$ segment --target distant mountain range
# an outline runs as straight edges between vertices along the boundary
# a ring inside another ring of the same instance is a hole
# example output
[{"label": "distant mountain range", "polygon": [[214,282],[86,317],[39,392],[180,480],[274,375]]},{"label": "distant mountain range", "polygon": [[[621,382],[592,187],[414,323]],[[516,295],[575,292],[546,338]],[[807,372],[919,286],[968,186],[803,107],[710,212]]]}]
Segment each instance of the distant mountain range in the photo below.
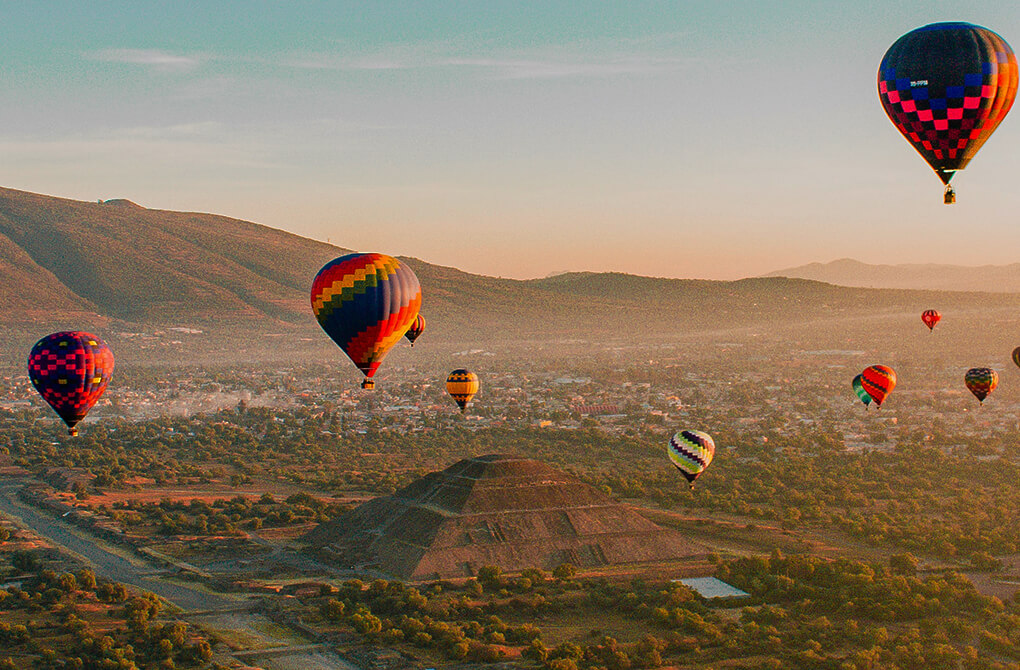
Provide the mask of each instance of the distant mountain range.
[{"label": "distant mountain range", "polygon": [[1020,263],[999,266],[991,265],[973,267],[937,264],[872,265],[849,259],[841,259],[827,263],[814,263],[768,273],[765,277],[783,277],[809,279],[842,286],[951,291],[981,291],[1011,293],[1020,292]]},{"label": "distant mountain range", "polygon": [[[0,188],[0,327],[38,331],[45,327],[120,328],[142,326],[242,327],[252,333],[303,330],[321,337],[309,307],[309,284],[322,264],[347,250],[246,221],[215,215],[146,209],[126,200],[83,202]],[[789,323],[891,310],[913,312],[930,303],[924,293],[837,287],[816,281],[770,277],[728,282],[653,278],[616,273],[569,273],[527,281],[487,277],[406,257],[422,282],[430,335],[456,341],[509,338],[517,341],[550,337],[617,336],[655,337],[658,332],[680,333],[772,323]],[[1020,296],[940,295],[938,304],[943,307],[1020,306]]]}]

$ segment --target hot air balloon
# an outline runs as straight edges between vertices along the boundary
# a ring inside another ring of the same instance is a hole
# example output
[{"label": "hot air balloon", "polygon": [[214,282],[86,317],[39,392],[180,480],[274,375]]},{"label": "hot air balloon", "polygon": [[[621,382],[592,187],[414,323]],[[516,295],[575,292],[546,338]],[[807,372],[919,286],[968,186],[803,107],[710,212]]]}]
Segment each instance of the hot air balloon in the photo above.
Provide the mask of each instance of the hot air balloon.
[{"label": "hot air balloon", "polygon": [[53,333],[43,338],[34,345],[28,359],[28,370],[31,381],[44,400],[50,405],[67,425],[69,434],[73,436],[77,435],[76,424],[82,420],[103,394],[111,378],[114,365],[113,353],[102,340],[94,335],[79,331]]},{"label": "hot air balloon", "polygon": [[875,402],[877,407],[881,407],[882,403],[894,388],[897,382],[895,373],[890,367],[882,365],[874,365],[865,369],[861,374],[861,382],[864,389]]},{"label": "hot air balloon", "polygon": [[365,375],[361,388],[374,389],[373,376],[389,350],[404,334],[417,316],[422,300],[420,284],[414,272],[404,263],[387,255],[375,253],[354,253],[337,258],[325,265],[314,278],[311,290],[311,305],[320,326]]},{"label": "hot air balloon", "polygon": [[709,434],[699,431],[681,430],[671,437],[667,446],[667,454],[672,463],[688,481],[689,485],[693,490],[695,481],[713,461],[715,450],[715,443]]},{"label": "hot air balloon", "polygon": [[1018,347],[1013,350],[1012,355],[1012,359],[1014,363],[1018,366],[1020,366],[1020,347]]},{"label": "hot air balloon", "polygon": [[967,387],[978,400],[983,404],[983,400],[998,386],[998,375],[993,369],[987,368],[971,368],[965,374],[965,383]]},{"label": "hot air balloon", "polygon": [[885,54],[878,71],[878,92],[883,107],[895,126],[928,163],[946,186],[944,200],[947,205],[955,202],[955,194],[949,182],[957,171],[964,169],[1009,111],[1017,93],[1018,73],[1015,54],[1003,38],[988,29],[967,23],[933,23],[912,31],[899,38]]},{"label": "hot air balloon", "polygon": [[872,398],[864,388],[862,382],[862,375],[856,375],[852,381],[852,386],[856,394],[867,409],[872,401]]},{"label": "hot air balloon", "polygon": [[478,376],[474,373],[465,369],[457,369],[450,373],[447,379],[446,386],[448,392],[453,398],[460,408],[462,413],[466,411],[466,406],[480,389],[480,382]]},{"label": "hot air balloon", "polygon": [[425,319],[422,314],[418,314],[415,320],[405,333],[405,337],[409,340],[413,348],[415,340],[423,333],[426,324]]},{"label": "hot air balloon", "polygon": [[931,333],[933,332],[933,328],[942,318],[940,313],[937,310],[930,309],[923,311],[921,318],[925,325],[929,327]]}]

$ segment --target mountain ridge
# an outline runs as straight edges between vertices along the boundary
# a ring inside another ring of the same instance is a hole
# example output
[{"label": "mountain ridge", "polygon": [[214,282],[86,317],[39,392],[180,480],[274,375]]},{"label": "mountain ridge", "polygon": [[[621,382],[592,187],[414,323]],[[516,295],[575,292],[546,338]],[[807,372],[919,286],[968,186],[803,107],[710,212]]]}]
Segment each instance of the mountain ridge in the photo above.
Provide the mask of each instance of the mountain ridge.
[{"label": "mountain ridge", "polygon": [[[260,333],[289,331],[321,336],[308,304],[308,288],[322,264],[350,250],[253,223],[220,215],[148,209],[124,199],[102,202],[84,202],[0,188],[0,287],[18,287],[0,291],[0,327],[28,326],[33,332],[47,326],[101,327],[116,323],[120,329],[189,325]],[[807,279],[760,277],[731,281],[655,278],[619,273],[570,272],[540,279],[518,280],[479,275],[405,256],[422,283],[430,336],[458,341],[513,339],[518,341],[557,337],[655,337],[656,333],[680,333],[895,311],[906,312],[922,309],[935,298],[923,292],[842,287]],[[1020,308],[1020,295],[939,294],[939,305],[971,310],[984,306]]]},{"label": "mountain ridge", "polygon": [[885,264],[870,264],[848,258],[842,258],[826,263],[816,262],[766,273],[763,277],[786,277],[815,280],[841,286],[869,288],[956,291],[979,291],[997,293],[1020,293],[1020,263],[1000,265],[965,266],[933,263]]}]

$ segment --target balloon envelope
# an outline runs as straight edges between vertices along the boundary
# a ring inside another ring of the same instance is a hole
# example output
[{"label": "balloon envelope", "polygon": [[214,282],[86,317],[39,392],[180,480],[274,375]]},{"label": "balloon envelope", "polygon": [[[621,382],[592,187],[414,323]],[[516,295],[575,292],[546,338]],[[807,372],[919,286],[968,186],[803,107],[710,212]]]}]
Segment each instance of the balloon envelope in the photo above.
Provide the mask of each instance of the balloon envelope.
[{"label": "balloon envelope", "polygon": [[405,333],[405,336],[413,346],[417,338],[421,335],[425,328],[425,319],[423,315],[418,314],[414,322],[413,322]]},{"label": "balloon envelope", "polygon": [[1013,350],[1012,355],[1012,359],[1014,363],[1018,366],[1020,366],[1020,347],[1018,347]]},{"label": "balloon envelope", "polygon": [[879,365],[874,365],[865,369],[861,374],[861,382],[863,387],[868,394],[875,402],[879,408],[885,399],[892,391],[896,385],[897,381],[895,372],[889,366]]},{"label": "balloon envelope", "polygon": [[68,426],[70,435],[77,435],[76,424],[83,419],[105,391],[112,375],[114,360],[112,352],[102,340],[94,335],[79,330],[51,334],[39,340],[32,349],[28,359],[28,370],[31,381],[40,394]]},{"label": "balloon envelope", "polygon": [[923,311],[921,318],[925,325],[929,327],[930,331],[933,330],[934,326],[942,319],[941,314],[936,310],[931,309]]},{"label": "balloon envelope", "polygon": [[311,290],[311,305],[319,324],[327,334],[365,375],[364,388],[372,388],[371,379],[389,350],[404,334],[415,319],[421,306],[421,287],[415,274],[407,265],[392,257],[376,253],[354,253],[337,258],[325,265],[314,278]]},{"label": "balloon envelope", "polygon": [[854,391],[861,401],[866,407],[872,402],[872,398],[865,389],[862,383],[862,375],[856,375],[852,381],[852,386]]},{"label": "balloon envelope", "polygon": [[956,22],[927,25],[903,35],[888,50],[881,62],[878,73],[878,91],[882,106],[895,126],[947,185],[957,170],[963,170],[1009,111],[1017,92],[1018,72],[1015,54],[1002,37],[988,29],[967,23]]},{"label": "balloon envelope", "polygon": [[480,382],[478,376],[474,373],[465,369],[457,369],[450,373],[447,380],[446,387],[448,392],[454,399],[463,413],[466,409],[466,406],[480,389]]},{"label": "balloon envelope", "polygon": [[987,368],[972,368],[965,373],[965,383],[967,387],[972,393],[981,403],[998,386],[998,375],[993,369]]},{"label": "balloon envelope", "polygon": [[672,436],[667,445],[667,454],[671,462],[682,474],[693,488],[694,482],[710,464],[714,458],[715,446],[713,439],[708,434],[701,431],[681,430]]}]

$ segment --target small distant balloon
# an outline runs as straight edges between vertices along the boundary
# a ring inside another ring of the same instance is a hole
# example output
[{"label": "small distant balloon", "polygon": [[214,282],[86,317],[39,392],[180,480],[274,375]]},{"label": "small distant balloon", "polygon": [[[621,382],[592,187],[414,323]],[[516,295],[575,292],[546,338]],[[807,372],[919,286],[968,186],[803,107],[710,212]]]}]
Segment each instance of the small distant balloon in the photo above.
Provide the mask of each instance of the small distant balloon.
[{"label": "small distant balloon", "polygon": [[895,387],[897,382],[896,374],[890,367],[883,365],[874,365],[865,369],[861,374],[861,382],[863,387],[868,394],[874,401],[877,407],[881,407],[882,404]]},{"label": "small distant balloon", "polygon": [[424,316],[419,313],[414,321],[408,329],[405,334],[406,339],[410,342],[412,347],[413,347],[416,340],[423,332],[426,324]]},{"label": "small distant balloon", "polygon": [[872,398],[865,389],[862,382],[862,375],[859,374],[853,378],[852,383],[853,390],[867,409],[872,401]]},{"label": "small distant balloon", "polygon": [[1018,347],[1013,350],[1012,355],[1012,359],[1014,363],[1018,366],[1020,366],[1020,347]]},{"label": "small distant balloon", "polygon": [[937,323],[942,319],[941,315],[937,310],[931,309],[923,311],[921,318],[925,325],[932,331]]},{"label": "small distant balloon", "polygon": [[97,336],[81,331],[56,332],[39,340],[32,349],[28,359],[28,372],[32,383],[43,398],[67,425],[69,434],[75,436],[78,432],[75,424],[81,421],[104,393],[111,378],[114,366],[114,357],[108,346]]},{"label": "small distant balloon", "polygon": [[714,457],[715,449],[715,444],[711,436],[704,432],[695,430],[681,430],[672,436],[667,445],[667,455],[671,462],[685,478],[693,490],[695,481],[711,463]]},{"label": "small distant balloon", "polygon": [[466,410],[466,406],[480,389],[480,382],[478,376],[474,373],[465,369],[457,369],[450,373],[447,379],[446,387],[449,394],[455,401],[460,408],[463,414]]},{"label": "small distant balloon", "polygon": [[994,391],[998,384],[998,375],[994,369],[983,367],[969,369],[965,374],[965,383],[967,387],[978,400],[983,404],[983,400]]}]

